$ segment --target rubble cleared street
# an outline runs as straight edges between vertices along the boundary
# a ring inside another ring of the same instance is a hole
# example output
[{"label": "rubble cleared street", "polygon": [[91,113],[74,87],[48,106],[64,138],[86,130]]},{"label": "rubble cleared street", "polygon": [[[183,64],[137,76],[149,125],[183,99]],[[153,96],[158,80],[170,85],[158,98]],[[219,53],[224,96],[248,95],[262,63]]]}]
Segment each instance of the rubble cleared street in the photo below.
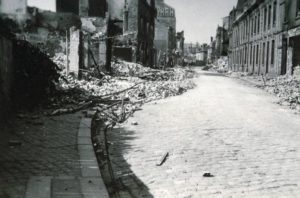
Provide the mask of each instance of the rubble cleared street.
[{"label": "rubble cleared street", "polygon": [[115,177],[123,185],[121,191],[116,193],[115,197],[127,197],[126,190],[133,197],[162,197],[166,198],[187,197],[298,197],[300,193],[300,136],[299,132],[300,124],[300,117],[289,109],[276,104],[277,98],[243,81],[226,77],[220,74],[200,71],[200,76],[195,80],[197,87],[184,94],[144,105],[141,111],[136,112],[126,123],[119,126],[107,135],[110,146],[110,157]]}]

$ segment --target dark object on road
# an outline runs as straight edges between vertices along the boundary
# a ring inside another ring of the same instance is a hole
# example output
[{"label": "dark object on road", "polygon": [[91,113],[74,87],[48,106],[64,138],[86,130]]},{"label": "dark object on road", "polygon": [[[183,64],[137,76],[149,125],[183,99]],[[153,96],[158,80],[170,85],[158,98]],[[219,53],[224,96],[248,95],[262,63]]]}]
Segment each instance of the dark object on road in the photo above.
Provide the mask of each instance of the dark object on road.
[{"label": "dark object on road", "polygon": [[207,71],[211,69],[213,67],[209,66],[205,66],[201,69],[204,71]]},{"label": "dark object on road", "polygon": [[210,173],[205,173],[204,172],[203,177],[213,177],[215,176]]},{"label": "dark object on road", "polygon": [[130,124],[136,126],[138,125],[138,122],[134,121]]},{"label": "dark object on road", "polygon": [[167,154],[166,152],[162,158],[161,157],[160,163],[157,164],[157,166],[162,166],[165,162],[167,159],[169,155],[169,152],[167,152]]}]

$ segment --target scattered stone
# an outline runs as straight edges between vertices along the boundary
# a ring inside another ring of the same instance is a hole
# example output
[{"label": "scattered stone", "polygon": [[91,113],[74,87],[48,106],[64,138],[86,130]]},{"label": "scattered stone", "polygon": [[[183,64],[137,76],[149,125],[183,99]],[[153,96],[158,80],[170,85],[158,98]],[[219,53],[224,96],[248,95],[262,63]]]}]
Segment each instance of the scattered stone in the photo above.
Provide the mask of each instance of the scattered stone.
[{"label": "scattered stone", "polygon": [[203,177],[213,177],[215,176],[210,173],[205,173],[204,172]]},{"label": "scattered stone", "polygon": [[134,121],[130,124],[133,125],[135,126],[138,125],[138,122]]},{"label": "scattered stone", "polygon": [[166,161],[169,156],[169,152],[165,153],[157,165],[158,166],[162,166]]}]

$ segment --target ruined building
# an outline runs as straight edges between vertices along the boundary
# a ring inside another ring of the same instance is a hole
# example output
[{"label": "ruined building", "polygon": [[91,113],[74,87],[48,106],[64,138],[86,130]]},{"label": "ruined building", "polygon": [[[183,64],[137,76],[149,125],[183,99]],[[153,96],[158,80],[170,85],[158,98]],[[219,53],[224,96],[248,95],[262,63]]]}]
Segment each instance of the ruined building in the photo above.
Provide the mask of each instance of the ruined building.
[{"label": "ruined building", "polygon": [[210,43],[207,50],[207,63],[209,64],[213,63],[216,59],[216,42],[212,36],[210,42]]},{"label": "ruined building", "polygon": [[244,71],[249,73],[274,75],[293,74],[295,69],[300,63],[300,50],[299,39],[300,33],[299,29],[300,21],[299,17],[300,9],[300,0],[272,0],[268,1],[258,0],[239,0],[237,6],[230,12],[229,31],[230,42],[229,51],[229,64],[232,70],[237,71]]},{"label": "ruined building", "polygon": [[[113,41],[113,56],[120,59],[132,62],[137,62],[149,67],[154,67],[155,58],[154,37],[154,30],[156,13],[155,4],[155,0],[124,0],[122,9],[120,8],[120,4],[115,1],[111,2],[109,7],[117,9],[118,13],[115,9],[113,12],[115,17],[115,33]],[[120,21],[122,25],[121,32],[121,36],[119,33],[118,28]],[[118,19],[121,14],[122,20]]]},{"label": "ruined building", "polygon": [[184,43],[185,39],[184,35],[184,31],[180,31],[182,32],[177,32],[176,37],[176,54],[175,59],[176,57],[175,63],[178,64],[183,65],[184,55]]},{"label": "ruined building", "polygon": [[146,66],[154,67],[155,58],[154,39],[155,32],[154,32],[156,12],[155,5],[155,0],[128,0],[130,1],[125,1],[123,17],[123,31],[124,35],[130,35],[128,41],[130,46],[132,46],[132,51],[133,61],[139,62]]},{"label": "ruined building", "polygon": [[174,56],[173,56],[176,49],[176,20],[175,9],[170,6],[163,1],[165,0],[156,0],[157,16],[157,18],[155,26],[155,46],[157,50],[157,55],[159,63],[162,64],[174,65]]},{"label": "ruined building", "polygon": [[[106,46],[110,45],[107,37],[108,37],[109,16],[107,14],[108,8],[108,4],[106,0],[56,0],[57,12],[67,13],[71,13],[75,14],[79,16],[81,20],[81,30],[70,31],[69,39],[70,57],[70,68],[81,68],[83,71],[92,67],[96,67],[102,70],[110,71],[110,52],[111,48]],[[77,58],[77,51],[80,54]]]},{"label": "ruined building", "polygon": [[229,21],[229,17],[224,17],[223,20],[223,24],[222,26],[218,26],[216,36],[216,50],[215,52],[216,58],[220,58],[222,56],[227,56],[228,54],[229,39],[228,35]]},{"label": "ruined building", "polygon": [[86,16],[93,17],[105,17],[108,7],[106,0],[56,0],[57,13],[58,12],[70,12],[83,17],[88,17]]}]

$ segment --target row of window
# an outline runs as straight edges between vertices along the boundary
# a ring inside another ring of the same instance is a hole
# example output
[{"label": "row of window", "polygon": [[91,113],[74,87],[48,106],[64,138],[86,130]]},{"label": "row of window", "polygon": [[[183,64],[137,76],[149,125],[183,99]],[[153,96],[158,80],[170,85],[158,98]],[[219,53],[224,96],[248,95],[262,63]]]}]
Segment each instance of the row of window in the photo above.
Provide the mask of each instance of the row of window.
[{"label": "row of window", "polygon": [[[275,40],[264,42],[261,44],[263,45],[255,44],[247,46],[240,50],[236,51],[235,50],[232,54],[231,60],[231,64],[248,66],[247,65],[253,66],[261,64],[261,66],[266,66],[266,71],[268,74],[269,65],[273,66],[274,65],[275,51]],[[269,58],[270,60],[270,65],[269,62]]]},{"label": "row of window", "polygon": [[264,31],[270,30],[273,24],[273,27],[276,27],[277,19],[277,1],[274,1],[272,4],[266,5],[263,9],[259,10],[258,8],[257,13],[254,14],[254,15],[247,18],[238,25],[238,27],[234,28],[233,33],[233,42],[235,46],[240,45],[238,44],[242,43],[247,40],[251,37],[256,35]]}]

